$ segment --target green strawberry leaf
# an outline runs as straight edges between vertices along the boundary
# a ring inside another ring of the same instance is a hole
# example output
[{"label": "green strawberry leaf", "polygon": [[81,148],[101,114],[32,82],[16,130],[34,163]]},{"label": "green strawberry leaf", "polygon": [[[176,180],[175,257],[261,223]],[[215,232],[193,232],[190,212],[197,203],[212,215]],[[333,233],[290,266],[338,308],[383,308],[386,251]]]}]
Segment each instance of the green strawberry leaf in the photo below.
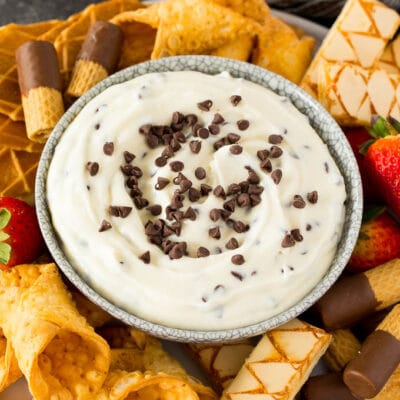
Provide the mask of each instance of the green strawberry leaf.
[{"label": "green strawberry leaf", "polygon": [[387,126],[387,123],[383,117],[374,115],[372,119],[370,128],[367,128],[371,136],[376,139],[384,138],[385,137],[391,135],[391,133]]},{"label": "green strawberry leaf", "polygon": [[11,214],[10,211],[5,208],[1,208],[0,211],[0,230],[4,229],[8,224],[11,218]]},{"label": "green strawberry leaf", "polygon": [[382,206],[374,206],[364,210],[362,221],[364,223],[366,223],[372,220],[382,214],[386,209],[386,207]]},{"label": "green strawberry leaf", "polygon": [[5,266],[9,262],[11,254],[11,247],[9,244],[1,242],[0,245],[0,263],[4,264]]},{"label": "green strawberry leaf", "polygon": [[359,146],[359,153],[363,155],[365,155],[367,153],[368,149],[375,141],[375,139],[370,139],[366,141]]},{"label": "green strawberry leaf", "polygon": [[2,231],[0,231],[0,242],[7,240],[10,236],[6,233]]},{"label": "green strawberry leaf", "polygon": [[400,122],[391,116],[389,116],[388,119],[388,121],[396,131],[398,133],[400,133]]}]

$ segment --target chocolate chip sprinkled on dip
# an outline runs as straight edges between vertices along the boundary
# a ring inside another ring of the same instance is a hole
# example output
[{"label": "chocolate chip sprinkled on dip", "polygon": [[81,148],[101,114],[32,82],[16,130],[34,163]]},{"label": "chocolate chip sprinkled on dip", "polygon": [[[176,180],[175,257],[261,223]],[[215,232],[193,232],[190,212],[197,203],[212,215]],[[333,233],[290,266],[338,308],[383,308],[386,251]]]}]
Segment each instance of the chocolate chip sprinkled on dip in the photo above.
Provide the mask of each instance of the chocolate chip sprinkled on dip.
[{"label": "chocolate chip sprinkled on dip", "polygon": [[[346,193],[340,173],[324,144],[303,115],[288,101],[260,86],[224,73],[214,76],[187,71],[148,74],[106,89],[85,106],[66,129],[56,148],[49,170],[47,185],[47,199],[53,222],[64,251],[74,268],[106,299],[142,318],[168,326],[201,330],[233,328],[258,322],[281,312],[294,304],[308,293],[326,272],[334,256],[342,230]],[[101,129],[93,130],[100,120]],[[101,120],[96,112],[101,107]]]}]

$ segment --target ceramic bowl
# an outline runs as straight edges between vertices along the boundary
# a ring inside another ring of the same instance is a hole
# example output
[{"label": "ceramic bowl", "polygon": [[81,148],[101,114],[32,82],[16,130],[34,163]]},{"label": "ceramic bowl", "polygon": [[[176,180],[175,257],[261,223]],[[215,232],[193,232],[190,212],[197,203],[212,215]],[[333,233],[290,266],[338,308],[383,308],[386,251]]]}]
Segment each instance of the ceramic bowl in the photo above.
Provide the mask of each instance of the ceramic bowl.
[{"label": "ceramic bowl", "polygon": [[[293,319],[314,304],[335,282],[343,270],[351,254],[357,239],[362,215],[362,192],[359,171],[352,151],[341,129],[322,106],[297,86],[272,72],[250,64],[222,58],[206,56],[178,56],[142,63],[123,70],[105,79],[79,99],[64,115],[56,126],[47,142],[41,158],[37,174],[36,187],[36,204],[39,221],[46,243],[57,264],[66,276],[82,293],[109,313],[120,320],[156,336],[167,339],[186,342],[226,342],[256,335]],[[120,308],[99,294],[77,273],[64,254],[57,236],[53,228],[46,197],[46,180],[49,167],[56,146],[64,131],[84,106],[97,95],[112,85],[121,83],[146,73],[191,70],[212,74],[216,74],[223,71],[229,71],[234,77],[241,77],[267,88],[289,99],[299,111],[308,116],[310,123],[328,147],[331,154],[344,177],[347,194],[345,222],[342,236],[330,268],[316,286],[302,299],[296,304],[275,316],[251,325],[232,329],[201,331],[174,328],[150,322],[136,316]]]}]

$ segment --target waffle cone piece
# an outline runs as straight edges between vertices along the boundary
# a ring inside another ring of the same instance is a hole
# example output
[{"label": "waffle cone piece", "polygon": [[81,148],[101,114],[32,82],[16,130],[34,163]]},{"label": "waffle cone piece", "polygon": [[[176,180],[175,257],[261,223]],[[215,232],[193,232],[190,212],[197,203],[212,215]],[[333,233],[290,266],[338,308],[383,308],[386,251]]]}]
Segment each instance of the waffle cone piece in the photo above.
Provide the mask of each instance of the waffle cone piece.
[{"label": "waffle cone piece", "polygon": [[89,29],[92,24],[97,21],[107,21],[111,19],[116,15],[125,11],[134,10],[143,6],[138,0],[110,0],[103,2],[90,5],[82,11],[77,19],[67,28],[62,31],[55,40],[54,44],[58,54],[60,69],[63,80],[66,87],[70,79],[74,64],[82,44]]},{"label": "waffle cone piece", "polygon": [[110,362],[110,351],[106,342],[98,336],[76,309],[68,293],[54,264],[44,264],[40,265],[21,265],[2,273],[0,278],[1,324],[5,336],[12,347],[19,365],[27,380],[31,394],[38,400],[48,400],[56,398],[60,400],[91,400],[100,389],[106,377]]},{"label": "waffle cone piece", "polygon": [[206,373],[215,390],[220,393],[226,388],[228,387],[239,371],[248,356],[254,348],[254,346],[251,340],[247,339],[236,343],[222,344],[188,344],[186,347],[194,360],[199,364]]},{"label": "waffle cone piece", "polygon": [[144,400],[156,399],[193,400],[214,400],[218,399],[213,391],[188,375],[179,363],[163,350],[161,343],[156,339],[142,332],[126,327],[107,327],[99,330],[111,346],[111,364],[109,373],[103,388],[95,400],[127,400],[131,399]]},{"label": "waffle cone piece", "polygon": [[331,62],[338,63],[347,62],[359,67],[368,68],[376,66],[384,51],[386,45],[393,36],[400,24],[400,18],[396,11],[389,8],[379,1],[371,0],[348,0],[344,7],[325,39],[313,60],[302,81],[301,86],[314,97],[318,99],[318,77],[320,67],[326,62]]},{"label": "waffle cone piece", "polygon": [[252,400],[292,400],[307,379],[313,368],[329,346],[331,335],[320,329],[295,319],[284,325],[266,333],[247,359],[241,370],[223,394],[222,400],[237,400],[241,399]]}]

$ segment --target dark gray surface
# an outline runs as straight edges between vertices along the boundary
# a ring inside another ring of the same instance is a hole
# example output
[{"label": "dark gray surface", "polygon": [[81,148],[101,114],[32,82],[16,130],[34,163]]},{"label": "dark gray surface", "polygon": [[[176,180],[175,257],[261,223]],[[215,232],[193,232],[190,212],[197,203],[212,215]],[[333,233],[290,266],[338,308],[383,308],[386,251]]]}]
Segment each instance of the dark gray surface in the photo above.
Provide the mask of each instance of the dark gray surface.
[{"label": "dark gray surface", "polygon": [[0,26],[11,22],[22,23],[30,23],[55,18],[64,19],[87,6],[88,4],[98,2],[93,0],[13,0],[0,0]]}]

